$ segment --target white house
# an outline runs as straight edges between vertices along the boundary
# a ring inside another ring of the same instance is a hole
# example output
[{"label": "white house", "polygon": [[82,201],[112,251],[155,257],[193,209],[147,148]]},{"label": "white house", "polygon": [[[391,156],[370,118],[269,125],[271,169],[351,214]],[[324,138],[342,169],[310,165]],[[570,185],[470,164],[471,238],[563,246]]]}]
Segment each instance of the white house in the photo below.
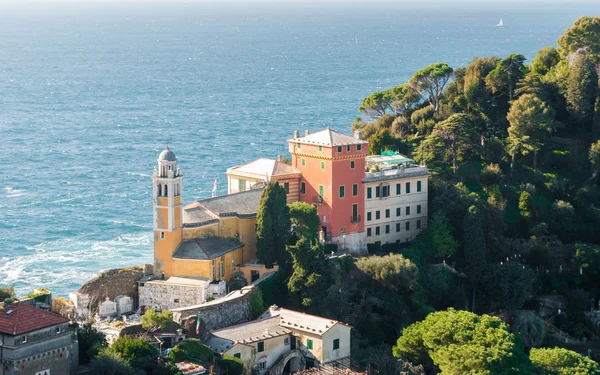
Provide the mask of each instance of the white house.
[{"label": "white house", "polygon": [[427,227],[428,205],[428,179],[429,173],[426,167],[414,164],[414,161],[400,154],[370,156],[366,158],[368,170],[365,174],[363,182],[365,186],[365,229],[367,233],[367,243],[381,245],[411,241],[422,231]]},{"label": "white house", "polygon": [[351,327],[337,321],[272,306],[256,320],[238,325],[217,330],[211,332],[211,336],[207,343],[216,352],[220,354],[240,358],[244,364],[246,373],[255,368],[260,375],[268,372],[272,374],[293,373],[310,367],[329,366],[340,368],[350,368]]}]

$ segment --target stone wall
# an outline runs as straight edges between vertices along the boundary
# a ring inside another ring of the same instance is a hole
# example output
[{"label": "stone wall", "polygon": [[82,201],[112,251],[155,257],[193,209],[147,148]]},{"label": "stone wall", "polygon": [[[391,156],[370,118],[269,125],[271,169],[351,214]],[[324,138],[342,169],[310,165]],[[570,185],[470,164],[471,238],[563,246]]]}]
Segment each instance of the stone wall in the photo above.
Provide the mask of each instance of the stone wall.
[{"label": "stone wall", "polygon": [[204,286],[187,285],[167,283],[163,281],[150,281],[148,282],[140,282],[139,291],[139,306],[143,306],[154,309],[169,310],[184,308],[188,306],[195,306],[204,303],[206,299],[206,290]]},{"label": "stone wall", "polygon": [[195,321],[195,317],[200,313],[201,320],[206,330],[210,331],[249,321],[252,317],[249,301],[252,295],[258,292],[256,285],[251,285],[242,288],[241,290],[233,291],[226,296],[200,305],[186,307],[172,310],[173,314],[173,319],[180,324],[189,319]]}]

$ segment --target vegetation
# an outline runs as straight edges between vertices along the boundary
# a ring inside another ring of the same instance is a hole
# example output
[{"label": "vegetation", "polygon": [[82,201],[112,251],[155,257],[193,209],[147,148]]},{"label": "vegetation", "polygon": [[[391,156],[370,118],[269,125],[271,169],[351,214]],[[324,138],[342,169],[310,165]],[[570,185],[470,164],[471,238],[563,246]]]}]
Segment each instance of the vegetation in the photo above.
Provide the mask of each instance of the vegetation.
[{"label": "vegetation", "polygon": [[537,349],[533,348],[530,353],[530,359],[534,366],[536,373],[542,375],[590,375],[600,373],[600,366],[595,362],[584,356],[570,350],[559,348],[546,349],[548,348]]},{"label": "vegetation", "polygon": [[104,333],[98,331],[91,322],[86,322],[77,328],[77,334],[79,354],[79,362],[82,364],[87,364],[107,347],[106,337]]},{"label": "vegetation", "polygon": [[121,336],[109,347],[109,351],[125,360],[133,369],[142,369],[148,372],[154,371],[157,367],[158,350],[145,340],[142,338],[133,338],[129,336]]},{"label": "vegetation", "polygon": [[169,353],[168,358],[173,362],[189,361],[199,363],[211,361],[213,357],[212,349],[204,344],[199,339],[188,339],[177,344]]},{"label": "vegetation", "polygon": [[287,206],[285,190],[275,181],[271,181],[264,190],[261,197],[257,214],[257,259],[271,269],[275,263],[281,265],[285,264],[286,257],[285,247],[289,237],[290,227],[290,216],[289,207]]},{"label": "vegetation", "polygon": [[173,321],[173,313],[170,311],[163,311],[159,313],[152,309],[148,309],[145,313],[141,318],[142,322],[142,327],[147,330],[151,331],[155,331],[162,328],[165,328],[168,323]]}]

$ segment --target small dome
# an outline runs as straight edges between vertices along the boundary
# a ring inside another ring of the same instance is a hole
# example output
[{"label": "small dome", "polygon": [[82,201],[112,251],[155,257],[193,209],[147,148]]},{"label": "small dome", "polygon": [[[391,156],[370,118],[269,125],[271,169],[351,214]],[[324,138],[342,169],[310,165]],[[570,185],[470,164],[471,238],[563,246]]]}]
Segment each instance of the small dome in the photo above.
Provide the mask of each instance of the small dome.
[{"label": "small dome", "polygon": [[166,148],[166,149],[161,152],[158,158],[159,161],[176,161],[177,159],[175,153],[167,147]]}]

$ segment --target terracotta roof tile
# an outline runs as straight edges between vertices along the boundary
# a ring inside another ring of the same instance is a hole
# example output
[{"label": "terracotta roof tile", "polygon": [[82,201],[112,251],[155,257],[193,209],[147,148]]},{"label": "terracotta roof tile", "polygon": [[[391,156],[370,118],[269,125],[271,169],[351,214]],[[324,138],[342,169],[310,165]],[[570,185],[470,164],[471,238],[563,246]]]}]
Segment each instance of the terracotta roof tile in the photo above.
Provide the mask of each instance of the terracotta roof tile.
[{"label": "terracotta roof tile", "polygon": [[16,304],[5,306],[3,310],[0,310],[0,333],[12,335],[18,335],[40,329],[68,322],[69,320],[62,316],[24,303],[16,303]]}]

